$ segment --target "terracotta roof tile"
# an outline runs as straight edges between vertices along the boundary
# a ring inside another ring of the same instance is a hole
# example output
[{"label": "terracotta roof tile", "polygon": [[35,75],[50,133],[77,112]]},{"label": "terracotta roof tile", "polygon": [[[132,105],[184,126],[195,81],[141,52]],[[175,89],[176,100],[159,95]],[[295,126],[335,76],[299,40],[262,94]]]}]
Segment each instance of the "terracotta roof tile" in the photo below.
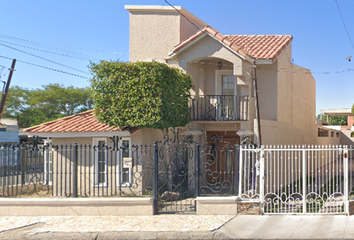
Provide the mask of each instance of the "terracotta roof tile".
[{"label": "terracotta roof tile", "polygon": [[273,62],[278,57],[291,42],[293,38],[291,35],[223,35],[213,28],[209,26],[207,26],[173,48],[170,54],[177,53],[181,49],[186,46],[199,37],[207,33],[212,35],[229,47],[244,57],[248,55],[250,57],[254,59],[271,59]]},{"label": "terracotta roof tile", "polygon": [[[74,115],[62,118],[35,126],[24,129],[25,132],[32,133],[67,133],[90,132],[107,132],[122,131],[122,129],[118,127],[112,127],[106,124],[99,122],[96,118],[92,109],[84,112]],[[138,129],[129,129],[131,133]]]}]

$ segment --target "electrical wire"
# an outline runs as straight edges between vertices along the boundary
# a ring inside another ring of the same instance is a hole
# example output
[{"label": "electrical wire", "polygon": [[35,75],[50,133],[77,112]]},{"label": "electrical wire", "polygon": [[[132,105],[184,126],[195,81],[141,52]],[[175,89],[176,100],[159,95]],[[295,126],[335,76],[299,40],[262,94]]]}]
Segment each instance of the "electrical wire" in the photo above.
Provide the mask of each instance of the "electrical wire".
[{"label": "electrical wire", "polygon": [[77,47],[65,45],[51,43],[47,43],[38,41],[35,41],[24,39],[11,36],[2,34],[0,34],[0,37],[14,40],[19,41],[26,42],[30,44],[42,45],[54,45],[69,48],[73,48],[90,51],[93,51],[107,53],[116,54],[127,55],[129,54],[124,53],[114,52],[101,50],[86,48]]},{"label": "electrical wire", "polygon": [[[58,52],[67,54],[81,58],[93,58],[93,57],[83,54],[68,50],[52,46],[48,45],[44,45],[39,43],[28,40],[20,39],[12,37],[2,37],[6,39],[8,39],[7,40],[20,42],[20,43],[29,45],[42,48],[47,49]],[[2,38],[1,33],[0,36]]]},{"label": "electrical wire", "polygon": [[51,51],[41,49],[28,46],[23,45],[10,42],[2,40],[0,40],[0,42],[17,46],[27,48],[33,50],[40,51],[48,53],[62,56],[67,57],[83,60],[92,60],[96,61],[100,60],[92,57],[92,58],[83,57],[85,56],[83,54],[81,58],[79,55],[77,57],[72,55],[65,54]]},{"label": "electrical wire", "polygon": [[173,8],[182,16],[194,26],[200,31],[201,29],[193,22],[187,17],[183,14],[176,8],[166,0],[164,0],[165,2]]},{"label": "electrical wire", "polygon": [[90,74],[86,72],[69,66],[53,61],[52,60],[41,57],[34,54],[29,53],[25,51],[12,47],[2,43],[0,43],[0,45],[1,45],[14,50],[27,54],[31,56],[37,57],[38,58],[52,63],[55,64],[71,69],[85,74]]},{"label": "electrical wire", "polygon": [[348,31],[345,23],[340,9],[338,4],[337,0],[335,0],[339,13],[340,16],[344,27],[348,37],[351,45],[354,50],[354,46]]},{"label": "electrical wire", "polygon": [[[62,73],[73,76],[86,79],[90,79],[90,78],[79,75],[64,71],[48,67],[32,63],[24,61],[18,60],[17,58],[17,62],[19,62],[30,65],[42,68],[53,71],[57,72]],[[8,59],[12,60],[12,58],[0,55],[1,58]]]}]

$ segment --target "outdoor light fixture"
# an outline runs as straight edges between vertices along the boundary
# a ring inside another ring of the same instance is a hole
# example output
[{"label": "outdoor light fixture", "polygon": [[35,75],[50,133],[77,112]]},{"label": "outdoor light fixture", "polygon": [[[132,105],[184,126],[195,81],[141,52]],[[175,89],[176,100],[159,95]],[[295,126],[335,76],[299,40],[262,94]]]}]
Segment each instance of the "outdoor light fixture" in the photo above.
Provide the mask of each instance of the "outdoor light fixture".
[{"label": "outdoor light fixture", "polygon": [[235,133],[240,136],[241,140],[241,144],[243,145],[244,144],[248,145],[250,140],[251,136],[254,135],[253,131],[245,129],[241,130],[240,130]]},{"label": "outdoor light fixture", "polygon": [[223,69],[222,68],[222,64],[223,65],[221,61],[219,61],[217,65],[219,70]]}]

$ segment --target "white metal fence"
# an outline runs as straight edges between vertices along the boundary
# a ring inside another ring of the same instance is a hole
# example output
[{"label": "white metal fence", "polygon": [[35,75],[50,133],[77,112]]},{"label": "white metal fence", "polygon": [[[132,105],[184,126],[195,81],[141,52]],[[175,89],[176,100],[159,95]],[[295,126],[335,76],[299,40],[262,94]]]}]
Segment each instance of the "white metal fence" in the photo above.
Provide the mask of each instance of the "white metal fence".
[{"label": "white metal fence", "polygon": [[354,148],[345,146],[266,146],[259,148],[240,146],[240,170],[239,195],[243,201],[260,201],[262,211],[266,214],[304,214],[308,213],[315,214],[348,214],[348,201],[354,194],[354,175],[353,158]]}]

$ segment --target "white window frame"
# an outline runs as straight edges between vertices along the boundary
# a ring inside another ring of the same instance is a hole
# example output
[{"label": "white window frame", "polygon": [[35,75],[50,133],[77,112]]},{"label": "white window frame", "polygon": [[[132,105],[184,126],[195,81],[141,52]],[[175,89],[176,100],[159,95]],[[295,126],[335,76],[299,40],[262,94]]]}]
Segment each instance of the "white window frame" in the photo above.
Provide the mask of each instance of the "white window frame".
[{"label": "white window frame", "polygon": [[[232,116],[233,119],[237,119],[237,110],[238,112],[236,97],[237,99],[237,76],[234,75],[232,70],[216,70],[215,83],[215,95],[222,95],[222,76],[225,75],[233,75],[234,77],[234,111],[234,116]],[[217,114],[216,118],[222,120],[222,118],[220,117],[222,114],[222,109],[217,109]],[[216,101],[210,104],[216,104]]]},{"label": "white window frame", "polygon": [[97,148],[95,152],[94,146],[98,146],[98,145],[100,141],[104,141],[106,146],[107,144],[107,138],[93,138],[93,143],[92,147],[93,147],[92,151],[93,151],[92,157],[93,157],[92,161],[93,161],[92,165],[93,169],[92,173],[93,185],[95,187],[106,187],[108,186],[107,181],[108,166],[107,157],[107,149],[105,149],[105,155],[104,153],[105,159],[105,169],[104,176],[105,178],[103,183],[99,183],[98,161],[98,150]]},{"label": "white window frame", "polygon": [[[132,168],[129,169],[129,181],[127,182],[123,182],[123,171],[122,173],[123,167],[123,156],[121,147],[123,146],[123,141],[129,141],[129,158],[132,158],[132,150],[131,152],[132,147],[131,142],[131,138],[129,137],[122,137],[122,139],[118,142],[119,150],[118,152],[117,150],[117,165],[118,163],[117,170],[118,168],[117,180],[118,186],[125,187],[130,187],[132,184],[134,163],[134,158],[133,161]],[[121,172],[121,174],[118,173]]]}]

